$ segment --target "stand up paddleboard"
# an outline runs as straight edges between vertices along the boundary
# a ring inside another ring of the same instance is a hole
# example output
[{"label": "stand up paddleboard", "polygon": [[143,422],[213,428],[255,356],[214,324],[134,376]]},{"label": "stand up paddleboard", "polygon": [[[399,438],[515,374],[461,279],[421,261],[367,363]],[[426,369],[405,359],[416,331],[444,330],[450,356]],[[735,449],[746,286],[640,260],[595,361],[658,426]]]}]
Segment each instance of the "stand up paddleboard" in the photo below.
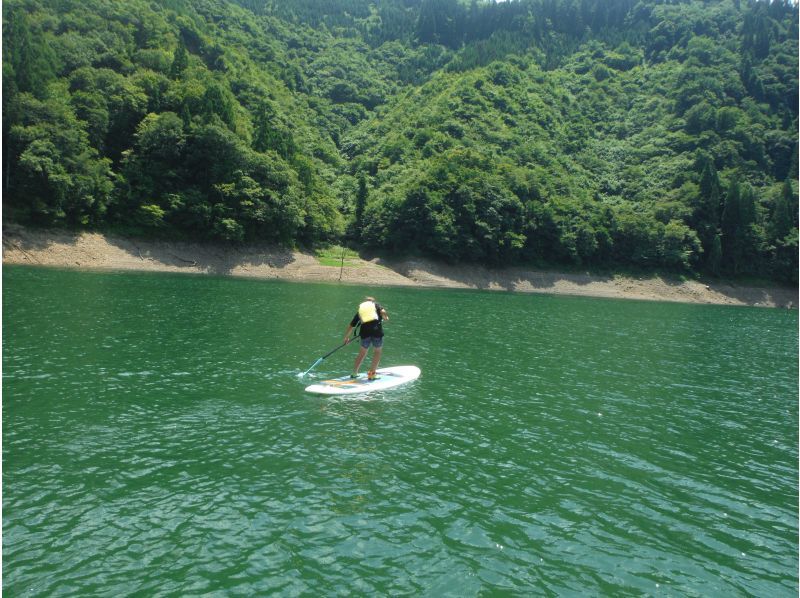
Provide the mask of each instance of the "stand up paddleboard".
[{"label": "stand up paddleboard", "polygon": [[387,389],[407,383],[418,378],[421,372],[417,366],[395,366],[377,369],[377,378],[369,381],[366,373],[359,374],[358,378],[353,379],[348,376],[321,381],[305,388],[306,392],[325,395],[343,395],[363,393]]}]

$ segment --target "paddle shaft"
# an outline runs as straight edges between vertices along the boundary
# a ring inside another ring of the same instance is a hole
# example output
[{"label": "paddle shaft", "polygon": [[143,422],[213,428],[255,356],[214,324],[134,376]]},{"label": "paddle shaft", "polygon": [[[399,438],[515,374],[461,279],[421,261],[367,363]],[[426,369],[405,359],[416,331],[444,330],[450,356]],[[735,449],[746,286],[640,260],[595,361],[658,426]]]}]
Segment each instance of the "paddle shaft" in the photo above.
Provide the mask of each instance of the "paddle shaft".
[{"label": "paddle shaft", "polygon": [[320,358],[319,362],[320,361],[325,359],[337,351],[341,348],[349,344],[350,340],[349,338],[348,341],[343,343],[332,350]]},{"label": "paddle shaft", "polygon": [[350,343],[353,339],[357,337],[358,329],[357,327],[353,333],[353,337],[344,342],[323,356],[316,360],[312,366],[306,371],[301,376],[305,376],[325,359],[343,347]]}]

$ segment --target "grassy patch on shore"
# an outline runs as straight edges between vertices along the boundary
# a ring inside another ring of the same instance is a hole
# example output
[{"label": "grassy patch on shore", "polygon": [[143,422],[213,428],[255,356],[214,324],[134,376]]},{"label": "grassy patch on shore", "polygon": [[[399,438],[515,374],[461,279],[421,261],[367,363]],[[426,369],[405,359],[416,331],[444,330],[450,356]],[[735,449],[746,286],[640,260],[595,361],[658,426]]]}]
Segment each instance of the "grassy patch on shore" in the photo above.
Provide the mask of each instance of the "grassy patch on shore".
[{"label": "grassy patch on shore", "polygon": [[315,256],[320,265],[338,267],[344,266],[347,267],[361,267],[362,265],[358,254],[355,251],[336,245],[315,250]]}]

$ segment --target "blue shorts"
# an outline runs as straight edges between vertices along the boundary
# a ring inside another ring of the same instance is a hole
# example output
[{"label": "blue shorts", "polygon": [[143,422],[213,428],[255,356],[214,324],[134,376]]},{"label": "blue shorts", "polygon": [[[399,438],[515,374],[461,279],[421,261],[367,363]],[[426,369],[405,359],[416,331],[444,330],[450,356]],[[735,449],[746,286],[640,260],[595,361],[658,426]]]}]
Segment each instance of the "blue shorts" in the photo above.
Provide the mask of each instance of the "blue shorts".
[{"label": "blue shorts", "polygon": [[365,349],[369,348],[371,344],[375,348],[381,348],[383,343],[383,337],[361,337],[360,342],[361,347]]}]

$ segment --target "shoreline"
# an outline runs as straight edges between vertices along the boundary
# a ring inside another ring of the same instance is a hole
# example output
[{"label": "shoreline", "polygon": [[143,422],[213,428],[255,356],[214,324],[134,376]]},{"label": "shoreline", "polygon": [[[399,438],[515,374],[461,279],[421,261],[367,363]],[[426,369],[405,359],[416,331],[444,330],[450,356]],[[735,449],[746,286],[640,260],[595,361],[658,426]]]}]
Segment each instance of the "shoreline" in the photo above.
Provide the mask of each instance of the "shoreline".
[{"label": "shoreline", "polygon": [[210,244],[131,239],[91,232],[29,229],[15,225],[6,225],[3,230],[3,263],[92,270],[120,271],[125,270],[193,273],[306,282],[328,282],[348,284],[485,290],[722,305],[798,308],[798,288],[745,286],[723,281],[705,282],[690,280],[554,272],[516,267],[504,269],[491,269],[479,266],[453,266],[422,259],[398,260],[347,258],[345,267],[322,265],[312,253],[265,245],[253,245],[238,247]]}]

